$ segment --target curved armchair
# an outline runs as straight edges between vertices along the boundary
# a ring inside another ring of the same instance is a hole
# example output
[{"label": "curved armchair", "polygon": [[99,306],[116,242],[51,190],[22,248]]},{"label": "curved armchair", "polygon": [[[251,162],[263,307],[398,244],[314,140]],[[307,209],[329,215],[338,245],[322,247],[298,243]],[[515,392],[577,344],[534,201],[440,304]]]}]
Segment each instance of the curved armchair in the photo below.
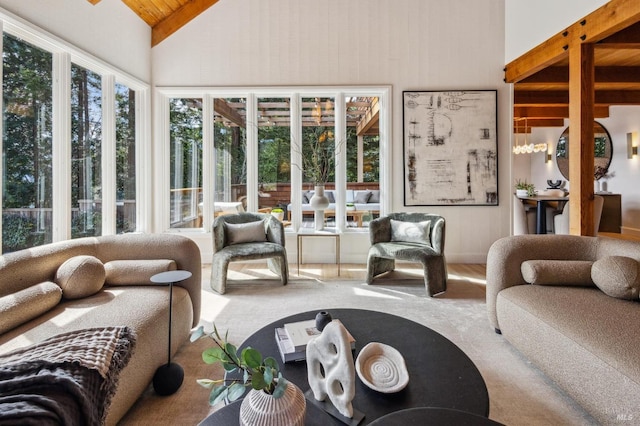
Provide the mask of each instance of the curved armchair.
[{"label": "curved armchair", "polygon": [[439,215],[423,213],[392,213],[386,216],[371,221],[369,225],[371,245],[368,256],[367,267],[367,283],[372,284],[376,276],[395,269],[395,260],[401,260],[419,262],[423,265],[426,292],[430,296],[446,291],[447,271],[444,253],[445,233],[445,219]]},{"label": "curved armchair", "polygon": [[212,232],[213,236],[214,252],[212,260],[211,277],[210,285],[212,289],[221,294],[225,293],[226,287],[228,264],[233,261],[261,259],[267,259],[267,263],[270,270],[281,277],[282,284],[286,285],[288,281],[288,266],[285,245],[285,237],[283,224],[275,218],[269,214],[257,213],[239,213],[220,216],[214,220]]}]

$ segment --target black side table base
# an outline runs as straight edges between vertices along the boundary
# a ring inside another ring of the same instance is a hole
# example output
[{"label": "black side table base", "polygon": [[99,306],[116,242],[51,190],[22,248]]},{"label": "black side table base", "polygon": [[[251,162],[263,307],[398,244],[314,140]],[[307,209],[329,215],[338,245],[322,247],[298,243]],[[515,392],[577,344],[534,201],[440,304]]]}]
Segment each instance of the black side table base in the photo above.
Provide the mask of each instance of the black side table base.
[{"label": "black side table base", "polygon": [[163,396],[173,395],[182,385],[184,377],[184,370],[178,363],[169,363],[161,366],[155,372],[153,379],[153,387],[157,394]]},{"label": "black side table base", "polygon": [[352,426],[356,426],[360,424],[366,415],[354,408],[353,411],[353,417],[349,418],[342,415],[329,400],[325,401],[320,401],[316,400],[312,390],[310,389],[305,392],[305,396],[306,400],[312,403],[343,423]]}]

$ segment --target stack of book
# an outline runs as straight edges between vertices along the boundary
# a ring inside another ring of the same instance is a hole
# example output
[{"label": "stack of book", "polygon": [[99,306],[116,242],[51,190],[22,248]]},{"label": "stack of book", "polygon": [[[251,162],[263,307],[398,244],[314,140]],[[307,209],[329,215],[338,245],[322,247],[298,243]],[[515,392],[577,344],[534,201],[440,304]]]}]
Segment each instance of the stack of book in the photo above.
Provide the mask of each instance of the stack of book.
[{"label": "stack of book", "polygon": [[[282,327],[275,328],[275,338],[283,363],[306,360],[306,346],[312,339],[322,334],[315,326],[315,319],[291,323],[287,323]],[[355,350],[355,340],[351,334],[347,331],[349,338],[351,349]]]}]

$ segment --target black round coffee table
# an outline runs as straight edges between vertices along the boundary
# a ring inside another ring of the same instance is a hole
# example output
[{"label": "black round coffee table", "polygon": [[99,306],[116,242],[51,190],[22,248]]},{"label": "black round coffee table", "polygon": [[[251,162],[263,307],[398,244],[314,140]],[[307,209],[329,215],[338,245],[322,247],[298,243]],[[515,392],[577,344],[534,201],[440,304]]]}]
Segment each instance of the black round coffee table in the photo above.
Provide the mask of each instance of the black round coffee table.
[{"label": "black round coffee table", "polygon": [[424,407],[413,408],[397,411],[384,416],[370,423],[371,426],[394,426],[399,425],[410,426],[414,425],[419,426],[433,425],[442,426],[503,426],[502,423],[497,422],[482,416],[466,412],[446,408]]},{"label": "black round coffee table", "polygon": [[[385,394],[377,392],[364,385],[356,375],[356,389],[353,408],[366,414],[362,424],[366,424],[395,411],[418,407],[438,407],[454,409],[486,417],[489,413],[489,398],[485,382],[476,366],[461,349],[440,334],[416,322],[387,313],[356,309],[319,309],[286,317],[263,327],[241,344],[239,348],[250,346],[257,349],[265,356],[271,355],[278,360],[284,377],[298,386],[305,393],[308,389],[306,362],[282,363],[274,336],[276,327],[282,327],[287,323],[313,319],[319,310],[328,310],[334,318],[340,320],[357,341],[353,360],[368,342],[381,342],[396,348],[405,359],[410,378],[407,387],[395,394]],[[327,425],[339,425],[344,424],[328,415],[322,422]],[[208,417],[202,424],[211,424]],[[226,378],[239,378],[231,375]]]}]

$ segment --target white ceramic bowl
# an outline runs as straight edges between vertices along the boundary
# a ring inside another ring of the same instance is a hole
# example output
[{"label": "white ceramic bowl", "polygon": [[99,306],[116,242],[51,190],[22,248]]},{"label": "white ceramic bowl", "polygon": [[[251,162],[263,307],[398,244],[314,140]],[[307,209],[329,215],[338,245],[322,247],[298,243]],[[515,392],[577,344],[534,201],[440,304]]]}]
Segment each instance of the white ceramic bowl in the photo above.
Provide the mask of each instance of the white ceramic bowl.
[{"label": "white ceramic bowl", "polygon": [[372,389],[384,393],[392,393],[400,391],[408,384],[409,376],[403,356],[394,348],[388,345],[377,342],[371,342],[364,347],[360,352],[356,360],[356,372],[363,383]]}]

